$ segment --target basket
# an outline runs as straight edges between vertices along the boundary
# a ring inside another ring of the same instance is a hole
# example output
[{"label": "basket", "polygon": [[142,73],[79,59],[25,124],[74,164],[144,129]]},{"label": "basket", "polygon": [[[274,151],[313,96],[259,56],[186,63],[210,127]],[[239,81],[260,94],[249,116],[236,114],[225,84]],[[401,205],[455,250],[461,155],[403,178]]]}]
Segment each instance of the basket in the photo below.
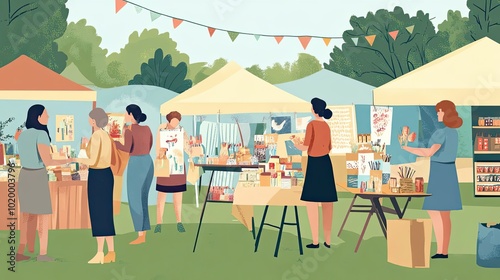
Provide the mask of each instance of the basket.
[{"label": "basket", "polygon": [[414,188],[414,184],[413,179],[409,178],[403,178],[399,180],[400,184],[400,192],[403,193],[410,193],[415,192]]}]

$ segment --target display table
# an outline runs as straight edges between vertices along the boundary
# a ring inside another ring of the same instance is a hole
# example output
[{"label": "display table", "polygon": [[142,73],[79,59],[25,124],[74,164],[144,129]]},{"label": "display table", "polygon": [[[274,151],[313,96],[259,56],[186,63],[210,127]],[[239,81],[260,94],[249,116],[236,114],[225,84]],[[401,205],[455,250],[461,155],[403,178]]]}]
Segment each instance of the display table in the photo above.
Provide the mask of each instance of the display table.
[{"label": "display table", "polygon": [[[231,172],[238,172],[236,173],[242,172],[243,169],[258,169],[264,167],[260,165],[236,165],[202,164],[193,164],[197,167],[201,168],[203,173],[210,171],[211,173],[210,179],[207,190],[207,194],[203,205],[197,232],[193,249],[193,252],[195,252],[203,219],[207,203],[232,203],[232,201],[224,201],[208,200],[208,199],[212,185],[212,181],[214,176],[214,171]],[[199,190],[201,191],[202,182],[203,174],[199,179]]]},{"label": "display table", "polygon": [[[423,198],[431,195],[430,194],[422,193],[393,193],[385,188],[381,193],[369,192],[362,192],[357,188],[348,188],[346,184],[342,183],[336,183],[337,186],[355,195],[344,219],[338,234],[339,237],[346,223],[350,213],[368,213],[364,226],[357,243],[355,250],[357,252],[361,243],[370,220],[373,214],[376,214],[381,228],[385,237],[387,238],[387,222],[385,214],[386,213],[397,215],[399,219],[403,218],[408,205],[412,198]],[[380,200],[383,198],[389,198],[393,207],[392,209],[388,207],[382,206]],[[358,197],[370,201],[370,205],[356,205],[355,202]],[[396,198],[406,198],[405,206],[401,209]]]},{"label": "display table", "polygon": [[[235,188],[233,207],[233,216],[235,212],[240,216],[240,220],[246,225],[248,225],[248,218],[251,217],[253,221],[253,206],[265,206],[261,222],[255,243],[255,252],[257,252],[264,225],[279,229],[274,256],[277,257],[278,255],[283,229],[285,225],[296,226],[297,232],[300,256],[303,254],[303,250],[300,229],[300,225],[297,206],[305,206],[304,202],[300,200],[302,191],[302,187],[293,187],[290,189],[284,189],[277,187],[267,187],[263,186],[259,187],[240,187]],[[265,223],[265,221],[269,206],[283,206],[283,212],[280,225],[278,226],[271,224]],[[293,206],[295,214],[295,222],[291,223],[285,222],[288,206]]]},{"label": "display table", "polygon": [[[87,181],[51,181],[49,184],[52,207],[52,213],[49,226],[49,229],[90,229],[90,219],[88,207],[87,190]],[[0,230],[7,230],[7,224],[8,214],[8,209],[5,205],[8,200],[8,182],[0,182],[0,204],[5,207],[0,210]],[[17,229],[19,229],[20,223],[20,211],[17,190],[17,182],[15,188],[15,197],[17,224]]]}]

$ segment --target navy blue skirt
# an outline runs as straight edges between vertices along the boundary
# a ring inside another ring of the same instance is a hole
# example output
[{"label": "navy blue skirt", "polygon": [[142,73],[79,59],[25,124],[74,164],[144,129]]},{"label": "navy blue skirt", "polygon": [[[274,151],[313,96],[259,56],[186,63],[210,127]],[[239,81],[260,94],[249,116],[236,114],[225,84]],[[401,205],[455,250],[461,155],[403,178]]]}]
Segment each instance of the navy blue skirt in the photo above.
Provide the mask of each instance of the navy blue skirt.
[{"label": "navy blue skirt", "polygon": [[316,157],[308,156],[307,168],[305,176],[305,180],[302,192],[301,199],[302,201],[315,202],[336,202],[338,199],[335,182],[331,159],[329,155],[324,155],[326,156]]},{"label": "navy blue skirt", "polygon": [[103,169],[89,169],[88,182],[88,200],[92,234],[95,237],[114,236],[115,232],[113,212],[113,198],[114,178],[110,167]]}]

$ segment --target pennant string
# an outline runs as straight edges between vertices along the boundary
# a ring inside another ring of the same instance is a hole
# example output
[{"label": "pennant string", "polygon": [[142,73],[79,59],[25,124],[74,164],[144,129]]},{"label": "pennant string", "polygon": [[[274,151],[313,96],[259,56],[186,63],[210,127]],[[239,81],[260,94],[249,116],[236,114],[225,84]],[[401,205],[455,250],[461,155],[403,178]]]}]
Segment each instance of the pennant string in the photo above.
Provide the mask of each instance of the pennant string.
[{"label": "pennant string", "polygon": [[302,35],[279,35],[261,34],[249,33],[245,32],[241,32],[230,30],[217,28],[215,27],[202,24],[188,20],[175,17],[155,11],[151,9],[138,4],[128,0],[120,0],[130,4],[131,4],[137,7],[139,7],[152,13],[159,16],[164,16],[172,19],[176,19],[183,22],[187,22],[191,24],[207,28],[213,28],[220,31],[231,32],[237,33],[240,35],[256,35],[266,37],[305,37],[325,39],[325,38],[334,39],[343,39],[343,37],[341,36],[328,36]]}]

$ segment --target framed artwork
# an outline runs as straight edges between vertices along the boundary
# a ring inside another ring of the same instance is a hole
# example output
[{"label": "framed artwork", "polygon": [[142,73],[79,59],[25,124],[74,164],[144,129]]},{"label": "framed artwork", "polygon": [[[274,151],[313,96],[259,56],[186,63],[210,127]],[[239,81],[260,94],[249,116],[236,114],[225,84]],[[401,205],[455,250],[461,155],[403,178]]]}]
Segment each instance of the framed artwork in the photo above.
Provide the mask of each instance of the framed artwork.
[{"label": "framed artwork", "polygon": [[74,135],[74,116],[72,115],[56,115],[56,142],[71,142],[75,140]]},{"label": "framed artwork", "polygon": [[104,130],[109,133],[110,136],[115,139],[118,139],[123,137],[124,130],[125,124],[125,118],[124,114],[118,114],[110,113],[108,114],[109,120],[108,125],[106,126]]},{"label": "framed artwork", "polygon": [[291,133],[291,117],[284,116],[286,117],[272,117],[271,120],[271,133],[283,134],[287,134]]}]

